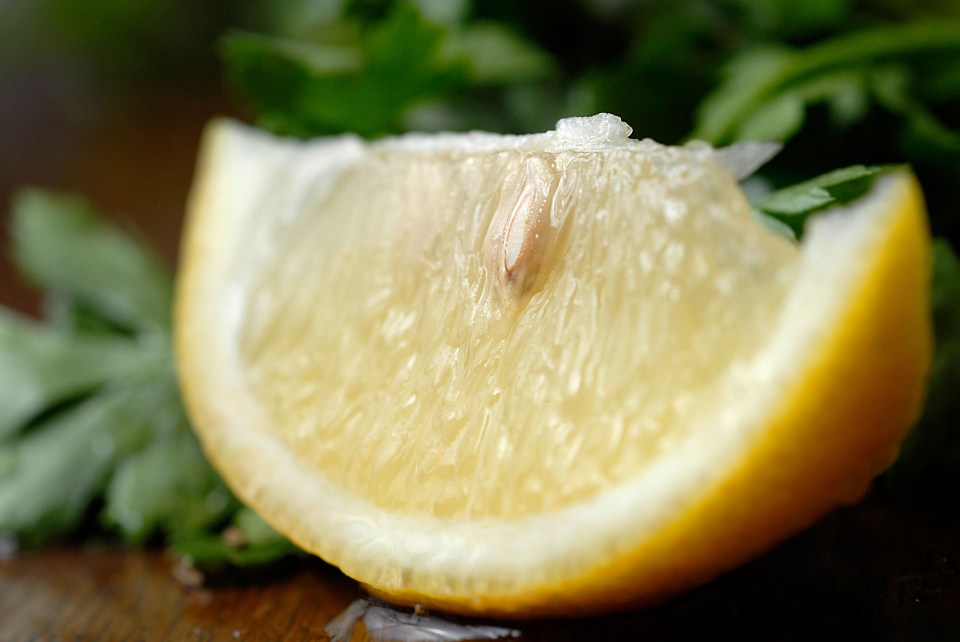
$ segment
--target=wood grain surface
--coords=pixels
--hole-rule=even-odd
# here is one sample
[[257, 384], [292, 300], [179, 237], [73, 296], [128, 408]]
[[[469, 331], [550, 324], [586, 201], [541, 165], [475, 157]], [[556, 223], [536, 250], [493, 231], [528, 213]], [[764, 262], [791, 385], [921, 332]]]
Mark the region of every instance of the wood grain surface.
[[[876, 492], [863, 504], [835, 512], [816, 526], [763, 557], [678, 600], [654, 609], [594, 618], [505, 624], [521, 631], [523, 640], [570, 642], [581, 640], [859, 640], [954, 641], [960, 639], [960, 517]], [[80, 546], [20, 552], [0, 562], [0, 641], [188, 640], [203, 641], [299, 641], [328, 639], [324, 625], [361, 595], [357, 584], [315, 559], [299, 560], [269, 572], [215, 576], [202, 588], [185, 587], [174, 577], [174, 563], [161, 552]], [[373, 639], [359, 630], [352, 640]]]

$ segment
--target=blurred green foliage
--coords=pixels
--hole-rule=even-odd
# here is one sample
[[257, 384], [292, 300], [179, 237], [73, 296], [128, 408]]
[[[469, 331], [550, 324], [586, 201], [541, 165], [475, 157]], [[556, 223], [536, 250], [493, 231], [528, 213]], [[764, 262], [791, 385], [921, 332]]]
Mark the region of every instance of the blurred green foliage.
[[[0, 306], [0, 431], [0, 533], [11, 534], [24, 544], [37, 544], [76, 533], [95, 533], [104, 528], [137, 545], [156, 537], [166, 541], [205, 542], [203, 561], [242, 565], [280, 557], [296, 550], [283, 537], [248, 515], [207, 462], [186, 418], [175, 373], [170, 323], [173, 280], [143, 243], [105, 220], [82, 199], [28, 189], [15, 200], [12, 220], [13, 256], [21, 273], [46, 293], [44, 318], [30, 319]], [[243, 537], [225, 541], [220, 532], [237, 528]], [[177, 549], [191, 557], [193, 548]]]
[[[806, 214], [863, 193], [884, 164], [910, 163], [923, 185], [937, 241], [933, 308], [938, 345], [925, 415], [892, 477], [946, 489], [960, 470], [957, 384], [960, 379], [960, 266], [949, 245], [958, 241], [957, 203], [960, 189], [960, 0], [913, 2], [902, 0], [534, 0], [523, 2], [480, 0], [209, 0], [13, 0], [0, 4], [0, 69], [31, 60], [93, 70], [122, 86], [170, 80], [213, 67], [220, 52], [228, 84], [261, 126], [286, 135], [305, 137], [351, 131], [372, 138], [411, 130], [488, 130], [519, 133], [548, 130], [561, 117], [612, 111], [632, 125], [637, 135], [673, 144], [695, 137], [720, 145], [757, 138], [778, 140], [785, 148], [755, 181], [770, 194], [757, 200], [757, 212], [787, 234], [800, 235]], [[28, 191], [15, 203], [13, 255], [23, 273], [48, 292], [44, 320], [32, 320], [0, 309], [0, 376], [12, 383], [0, 391], [0, 530], [34, 543], [99, 524], [136, 543], [160, 535], [181, 553], [204, 565], [258, 563], [291, 553], [293, 547], [237, 502], [206, 462], [189, 428], [177, 393], [169, 336], [170, 277], [134, 238], [101, 222], [82, 200]]]
[[903, 168], [899, 166], [870, 166], [856, 165], [850, 167], [834, 170], [816, 177], [764, 195], [753, 203], [754, 210], [762, 216], [773, 219], [786, 228], [780, 231], [793, 239], [802, 239], [805, 223], [810, 216], [827, 208], [851, 203], [868, 193], [876, 179], [885, 172]]
[[182, 0], [13, 0], [0, 4], [0, 65], [38, 57], [107, 74], [122, 83], [148, 83], [163, 75], [167, 81], [214, 66], [217, 51], [224, 59], [228, 84], [260, 124], [277, 132], [303, 137], [350, 131], [373, 137], [410, 130], [477, 129], [519, 133], [547, 130], [561, 117], [609, 111], [623, 117], [639, 135], [674, 144], [694, 136], [719, 145], [756, 137], [782, 140], [787, 146], [762, 175], [775, 188], [805, 180], [830, 168], [861, 164], [910, 163], [919, 176], [929, 200], [934, 232], [957, 242], [960, 225], [952, 214], [955, 188], [960, 182], [960, 0], [806, 0], [534, 0], [515, 2], [497, 0]]
[[751, 139], [771, 139], [786, 143], [784, 151], [762, 174], [772, 188], [795, 183], [834, 167], [858, 164], [909, 163], [915, 168], [929, 198], [934, 232], [957, 239], [957, 217], [952, 215], [955, 187], [960, 184], [960, 1], [909, 3], [893, 0], [814, 0], [802, 3], [785, 0], [617, 0], [547, 2], [315, 0], [284, 0], [259, 13], [259, 35], [228, 36], [221, 48], [231, 85], [264, 126], [279, 133], [306, 137], [350, 130], [372, 137], [410, 130], [479, 129], [519, 133], [548, 130], [559, 117], [610, 111], [632, 124], [637, 135], [671, 143], [697, 137], [718, 145]]

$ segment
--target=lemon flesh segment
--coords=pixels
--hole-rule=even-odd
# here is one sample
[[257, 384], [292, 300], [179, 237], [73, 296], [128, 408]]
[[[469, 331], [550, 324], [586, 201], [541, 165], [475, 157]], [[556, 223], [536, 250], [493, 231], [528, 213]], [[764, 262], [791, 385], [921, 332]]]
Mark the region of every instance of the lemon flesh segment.
[[280, 140], [226, 121], [210, 128], [193, 197], [177, 306], [178, 356], [188, 408], [206, 449], [235, 491], [292, 539], [388, 597], [466, 612], [519, 616], [594, 612], [662, 599], [747, 559], [857, 494], [888, 463], [919, 405], [930, 348], [926, 308], [927, 248], [922, 203], [913, 179], [903, 172], [878, 181], [873, 193], [852, 207], [815, 218], [802, 247], [770, 234], [756, 219], [720, 155], [702, 147], [671, 148], [629, 139], [617, 119], [599, 117], [582, 123], [561, 121], [557, 132], [527, 137], [479, 135], [398, 138], [370, 145], [349, 137], [304, 143]]
[[[585, 152], [416, 153], [374, 149], [280, 228], [272, 230], [274, 251], [255, 261], [262, 270], [249, 281], [239, 353], [279, 438], [300, 458], [349, 494], [401, 514], [462, 519], [522, 517], [568, 506], [633, 477], [684, 438], [728, 394], [730, 377], [746, 371], [764, 330], [774, 322], [799, 254], [788, 241], [769, 235], [756, 224], [729, 174], [710, 164], [657, 168], [658, 150], [636, 163], [635, 151]], [[715, 238], [737, 238], [741, 243], [716, 244]]]

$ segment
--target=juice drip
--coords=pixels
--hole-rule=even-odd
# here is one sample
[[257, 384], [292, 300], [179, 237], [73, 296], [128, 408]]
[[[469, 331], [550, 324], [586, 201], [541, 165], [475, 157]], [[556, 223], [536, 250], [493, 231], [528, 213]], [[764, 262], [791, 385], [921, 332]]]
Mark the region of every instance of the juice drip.
[[353, 602], [341, 613], [324, 627], [332, 642], [349, 642], [356, 640], [375, 642], [464, 642], [476, 640], [491, 640], [522, 639], [520, 630], [502, 626], [452, 621], [432, 614], [421, 613], [416, 610], [404, 610], [380, 601], [371, 599], [358, 599]]

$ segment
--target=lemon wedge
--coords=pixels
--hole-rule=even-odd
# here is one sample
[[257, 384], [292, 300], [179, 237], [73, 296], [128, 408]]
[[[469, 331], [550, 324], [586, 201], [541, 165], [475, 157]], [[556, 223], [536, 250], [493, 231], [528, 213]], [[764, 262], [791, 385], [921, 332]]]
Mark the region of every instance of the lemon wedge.
[[899, 442], [918, 413], [932, 348], [928, 301], [929, 243], [921, 192], [908, 171], [887, 173], [859, 202], [811, 218], [801, 244], [777, 236], [756, 220], [736, 178], [752, 157], [695, 144], [673, 148], [629, 138], [630, 128], [613, 115], [559, 121], [555, 131], [529, 136], [481, 134], [411, 135], [370, 143], [349, 136], [304, 142], [281, 139], [229, 121], [214, 122], [207, 132], [191, 202], [176, 302], [176, 345], [184, 398], [207, 453], [237, 494], [279, 530], [389, 600], [465, 613], [515, 617], [596, 613], [661, 601], [752, 558], [839, 505], [857, 500], [895, 456]]

